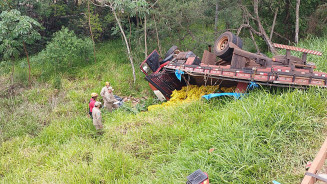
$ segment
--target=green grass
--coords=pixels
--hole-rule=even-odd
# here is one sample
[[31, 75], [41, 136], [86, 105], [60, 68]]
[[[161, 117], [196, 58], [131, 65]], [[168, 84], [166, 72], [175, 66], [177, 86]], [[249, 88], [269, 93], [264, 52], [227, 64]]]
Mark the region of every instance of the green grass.
[[[185, 183], [188, 175], [199, 168], [209, 174], [210, 183], [271, 183], [272, 179], [284, 183], [299, 183], [304, 175], [306, 162], [312, 160], [322, 144], [326, 130], [327, 90], [316, 88], [305, 90], [259, 88], [240, 100], [224, 98], [207, 101], [203, 100], [177, 107], [172, 107], [149, 112], [136, 113], [128, 107], [109, 113], [103, 112], [104, 135], [97, 135], [91, 121], [87, 116], [87, 105], [91, 91], [99, 92], [106, 81], [111, 81], [117, 95], [142, 97], [152, 95], [141, 73], [137, 72], [137, 84], [133, 86], [130, 66], [122, 45], [119, 41], [98, 45], [98, 61], [77, 69], [75, 74], [64, 74], [60, 91], [56, 92], [50, 81], [43, 83], [34, 83], [32, 87], [23, 91], [8, 99], [3, 97], [0, 102], [1, 134], [0, 161], [0, 183]], [[309, 60], [314, 60], [322, 71], [327, 71], [326, 56], [321, 57], [311, 56]], [[314, 40], [318, 46], [309, 47], [327, 53], [326, 39]], [[40, 68], [34, 68], [33, 73], [34, 77], [40, 75]], [[304, 42], [303, 47], [312, 42]], [[214, 148], [213, 152], [209, 153], [210, 148]]]

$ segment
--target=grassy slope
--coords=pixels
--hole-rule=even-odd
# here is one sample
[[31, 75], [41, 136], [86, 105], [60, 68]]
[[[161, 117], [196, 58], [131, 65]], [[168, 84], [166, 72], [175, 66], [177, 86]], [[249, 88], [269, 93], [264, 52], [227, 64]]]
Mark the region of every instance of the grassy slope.
[[[305, 163], [313, 158], [324, 139], [326, 106], [327, 102], [325, 90], [311, 89], [307, 91], [291, 90], [269, 92], [264, 89], [253, 91], [247, 97], [237, 101], [226, 99], [214, 100], [209, 102], [199, 101], [183, 106], [135, 114], [122, 110], [103, 114], [105, 132], [103, 136], [96, 136], [92, 123], [85, 115], [85, 108], [91, 92], [100, 90], [104, 81], [110, 80], [119, 95], [128, 95], [145, 96], [151, 94], [139, 71], [137, 88], [130, 88], [131, 78], [130, 67], [122, 52], [122, 46], [117, 43], [108, 43], [100, 46], [98, 54], [98, 63], [81, 69], [77, 78], [63, 79], [63, 88], [57, 96], [50, 85], [39, 84], [14, 98], [2, 101], [0, 115], [3, 142], [0, 149], [0, 180], [4, 183], [104, 183], [184, 183], [187, 175], [200, 168], [208, 173], [212, 183], [268, 183], [275, 179], [283, 183], [298, 183], [303, 176]], [[327, 72], [326, 56], [321, 57], [310, 56], [309, 60], [316, 61], [320, 69]], [[316, 40], [310, 48], [326, 52], [327, 39]], [[11, 108], [12, 116], [7, 115], [4, 108]], [[208, 153], [209, 148], [216, 148], [212, 153]], [[41, 114], [33, 112], [37, 108]]]

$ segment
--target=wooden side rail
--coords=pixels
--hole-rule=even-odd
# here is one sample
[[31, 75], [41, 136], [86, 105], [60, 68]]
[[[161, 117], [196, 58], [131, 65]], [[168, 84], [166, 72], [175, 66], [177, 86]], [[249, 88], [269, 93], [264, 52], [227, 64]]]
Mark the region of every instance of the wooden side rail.
[[286, 45], [279, 44], [275, 43], [273, 43], [273, 45], [274, 47], [283, 49], [297, 51], [305, 53], [312, 54], [320, 56], [322, 56], [322, 53], [318, 51], [311, 50], [297, 47]]
[[[308, 173], [317, 174], [317, 172], [321, 169], [324, 164], [327, 154], [327, 138], [326, 138], [321, 148], [310, 167], [308, 171]], [[301, 184], [314, 184], [316, 182], [316, 178], [312, 176], [306, 175], [305, 175], [304, 179], [303, 179]]]

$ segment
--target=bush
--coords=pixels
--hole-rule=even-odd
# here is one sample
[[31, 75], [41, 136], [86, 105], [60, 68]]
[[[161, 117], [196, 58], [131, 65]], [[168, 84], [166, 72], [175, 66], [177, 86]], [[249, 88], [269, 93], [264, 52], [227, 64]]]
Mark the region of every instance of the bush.
[[77, 37], [73, 31], [71, 31], [67, 28], [63, 27], [61, 30], [55, 33], [53, 38], [46, 47], [46, 49], [39, 53], [37, 59], [42, 65], [46, 64], [48, 70], [53, 70], [56, 72], [74, 71], [73, 70], [75, 67], [83, 65], [87, 63], [86, 61], [90, 60], [92, 53], [93, 49], [92, 42], [89, 38], [82, 39]]
[[53, 80], [53, 86], [54, 88], [59, 90], [59, 88], [60, 90], [62, 86], [61, 77], [60, 76], [56, 76]]

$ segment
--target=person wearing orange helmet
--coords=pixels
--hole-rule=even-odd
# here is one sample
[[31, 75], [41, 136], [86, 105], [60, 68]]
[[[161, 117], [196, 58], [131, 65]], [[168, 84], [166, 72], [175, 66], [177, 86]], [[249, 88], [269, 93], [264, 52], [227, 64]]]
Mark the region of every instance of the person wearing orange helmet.
[[92, 119], [93, 119], [92, 112], [92, 111], [94, 107], [94, 105], [98, 96], [98, 94], [96, 93], [92, 93], [91, 96], [91, 98], [89, 102], [89, 114], [91, 118]]
[[109, 112], [113, 112], [112, 111], [113, 108], [117, 108], [117, 106], [113, 103], [117, 102], [117, 101], [112, 92], [113, 90], [113, 88], [111, 87], [109, 82], [106, 82], [105, 85], [105, 87], [103, 87], [100, 93], [100, 94], [103, 98], [104, 102], [104, 106]]
[[110, 83], [109, 82], [105, 82], [105, 85], [102, 89], [100, 93], [100, 94], [102, 97], [104, 102], [104, 106], [102, 107], [106, 107], [109, 100], [107, 97], [108, 95], [108, 88], [110, 87]]

